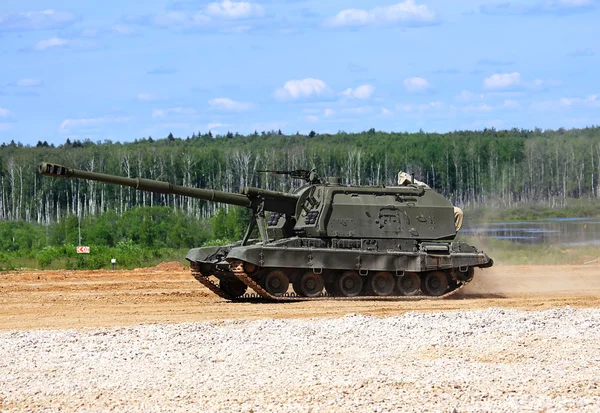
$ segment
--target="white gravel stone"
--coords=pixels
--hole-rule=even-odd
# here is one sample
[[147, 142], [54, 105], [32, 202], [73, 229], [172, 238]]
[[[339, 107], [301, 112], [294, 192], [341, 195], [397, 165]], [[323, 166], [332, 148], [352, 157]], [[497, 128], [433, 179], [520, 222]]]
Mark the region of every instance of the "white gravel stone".
[[17, 331], [0, 334], [0, 411], [152, 411], [261, 412], [378, 412], [401, 411], [470, 412], [494, 411], [547, 412], [600, 412], [600, 310], [577, 310], [568, 308], [529, 313], [495, 308], [481, 311], [409, 313], [399, 317], [379, 318], [351, 314], [337, 319], [233, 321], [75, 330], [37, 331]]

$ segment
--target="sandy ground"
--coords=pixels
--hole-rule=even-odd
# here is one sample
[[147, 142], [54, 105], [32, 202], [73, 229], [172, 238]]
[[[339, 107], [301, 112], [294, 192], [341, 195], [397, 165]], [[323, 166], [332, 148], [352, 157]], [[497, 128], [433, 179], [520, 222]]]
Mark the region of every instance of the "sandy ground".
[[177, 263], [165, 263], [153, 268], [124, 271], [30, 271], [0, 273], [0, 331], [116, 326], [152, 323], [173, 323], [233, 319], [336, 317], [351, 313], [376, 316], [400, 315], [408, 311], [432, 311], [485, 309], [491, 307], [497, 307], [527, 310], [539, 310], [565, 307], [600, 308], [600, 265], [556, 266], [498, 266], [477, 272], [474, 280], [460, 295], [439, 301], [385, 302], [354, 301], [350, 302], [309, 302], [278, 304], [252, 303], [232, 303], [215, 296], [194, 280], [187, 270]]

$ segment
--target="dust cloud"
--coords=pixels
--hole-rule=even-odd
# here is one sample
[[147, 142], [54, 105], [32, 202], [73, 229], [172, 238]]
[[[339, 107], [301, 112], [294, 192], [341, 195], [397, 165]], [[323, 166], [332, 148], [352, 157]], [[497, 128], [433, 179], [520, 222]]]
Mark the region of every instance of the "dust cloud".
[[566, 293], [577, 296], [595, 296], [600, 295], [600, 265], [497, 265], [491, 268], [476, 270], [473, 281], [459, 293], [463, 296], [507, 296], [525, 294], [555, 294], [560, 295]]

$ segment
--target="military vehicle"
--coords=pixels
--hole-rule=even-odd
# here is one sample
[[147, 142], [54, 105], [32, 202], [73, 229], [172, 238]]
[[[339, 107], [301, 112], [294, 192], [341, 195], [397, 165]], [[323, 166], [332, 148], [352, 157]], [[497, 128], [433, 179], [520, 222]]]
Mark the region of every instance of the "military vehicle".
[[[452, 203], [428, 187], [414, 183], [414, 178], [407, 184], [395, 186], [360, 186], [342, 185], [337, 178], [321, 179], [314, 170], [267, 171], [303, 180], [304, 184], [289, 194], [253, 187], [245, 187], [239, 194], [181, 186], [142, 178], [129, 178], [85, 171], [44, 162], [38, 167], [42, 175], [67, 178], [78, 178], [132, 187], [138, 190], [185, 196], [250, 208], [253, 215], [243, 239], [230, 245], [193, 248], [186, 254], [193, 276], [217, 295], [229, 300], [257, 298], [278, 301], [337, 299], [367, 299], [400, 300], [448, 297], [472, 280], [475, 268], [492, 267], [493, 261], [485, 253], [464, 242], [454, 240], [457, 234]], [[257, 228], [260, 239], [251, 238]], [[288, 292], [290, 283], [294, 292]]]

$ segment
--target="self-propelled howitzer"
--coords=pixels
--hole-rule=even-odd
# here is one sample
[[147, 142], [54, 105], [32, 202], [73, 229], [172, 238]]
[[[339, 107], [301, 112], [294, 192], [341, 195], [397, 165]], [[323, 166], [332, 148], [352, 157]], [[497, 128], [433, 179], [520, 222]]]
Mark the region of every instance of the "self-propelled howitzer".
[[[406, 184], [395, 186], [358, 186], [340, 185], [337, 179], [321, 180], [314, 171], [267, 171], [305, 180], [305, 184], [289, 194], [247, 186], [240, 194], [174, 185], [166, 182], [137, 178], [129, 178], [74, 169], [44, 162], [40, 164], [40, 173], [47, 176], [84, 179], [132, 187], [138, 190], [185, 196], [250, 208], [253, 214], [243, 240], [229, 245], [191, 249], [186, 256], [195, 278], [221, 297], [232, 300], [242, 297], [255, 297], [279, 301], [335, 298], [340, 299], [362, 298], [396, 300], [449, 296], [472, 280], [475, 267], [486, 268], [494, 263], [486, 254], [463, 242], [454, 240], [458, 230], [455, 226], [453, 204], [425, 185]], [[257, 226], [260, 239], [249, 239]], [[294, 291], [287, 293], [291, 283]]]

